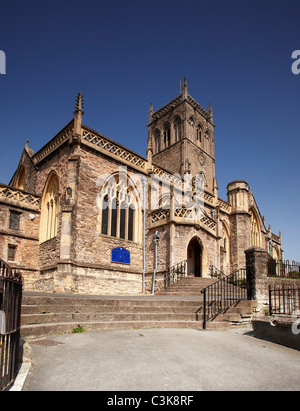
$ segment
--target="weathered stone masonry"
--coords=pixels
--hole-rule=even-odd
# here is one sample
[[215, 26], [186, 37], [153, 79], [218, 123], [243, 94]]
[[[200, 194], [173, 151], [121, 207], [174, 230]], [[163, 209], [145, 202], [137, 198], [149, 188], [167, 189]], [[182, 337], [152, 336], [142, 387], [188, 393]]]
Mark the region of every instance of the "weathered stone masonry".
[[[211, 264], [227, 273], [235, 269], [245, 267], [245, 250], [254, 245], [276, 254], [276, 258], [282, 258], [281, 235], [277, 236], [265, 228], [264, 218], [260, 214], [253, 194], [246, 181], [238, 180], [228, 184], [228, 197], [226, 201], [218, 197], [217, 179], [215, 173], [215, 138], [212, 105], [206, 111], [189, 95], [185, 79], [182, 88], [182, 93], [156, 112], [151, 104], [149, 112], [147, 157], [142, 156], [82, 124], [83, 108], [82, 94], [78, 95], [73, 118], [61, 131], [36, 153], [28, 147], [27, 141], [14, 176], [8, 185], [0, 184], [0, 257], [9, 261], [10, 265], [21, 269], [25, 279], [25, 288], [55, 292], [63, 292], [95, 294], [138, 294], [142, 292], [143, 269], [145, 269], [147, 292], [150, 291], [155, 262], [153, 236], [156, 230], [160, 236], [158, 249], [157, 288], [162, 284], [162, 272], [172, 266], [187, 259], [190, 274], [208, 276]], [[189, 194], [192, 201], [198, 194], [195, 183], [199, 177], [203, 183], [203, 212], [195, 215], [193, 207], [182, 194], [187, 176], [190, 183]], [[126, 249], [130, 254], [130, 262], [112, 262], [113, 249]], [[10, 227], [11, 214], [14, 210], [19, 216], [19, 226]], [[142, 184], [143, 177], [148, 181], [145, 211]], [[145, 212], [145, 268], [143, 264], [143, 216]]]

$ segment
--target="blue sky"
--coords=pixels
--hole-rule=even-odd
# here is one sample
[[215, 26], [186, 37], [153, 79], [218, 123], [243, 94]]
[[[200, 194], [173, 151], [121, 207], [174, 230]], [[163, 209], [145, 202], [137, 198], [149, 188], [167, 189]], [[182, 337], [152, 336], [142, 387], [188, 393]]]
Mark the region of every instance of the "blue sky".
[[226, 199], [226, 187], [229, 182], [238, 179], [246, 180], [252, 188], [261, 213], [276, 235], [281, 228], [285, 258], [300, 260], [299, 243], [300, 222], [299, 213], [300, 138], [299, 133], [300, 76], [292, 73], [292, 51], [300, 49], [300, 2], [296, 0], [215, 0], [210, 2], [199, 0], [108, 1], [46, 0], [0, 0], [0, 49], [6, 53], [6, 75], [0, 75], [0, 181], [7, 184], [14, 172], [27, 138], [31, 149], [37, 151], [72, 119], [76, 95], [80, 91], [84, 94], [85, 124], [143, 155], [146, 151], [148, 110], [152, 100], [155, 111], [180, 93], [180, 83], [186, 75], [190, 94], [205, 108], [212, 102], [214, 114], [216, 146], [216, 169], [220, 197]]

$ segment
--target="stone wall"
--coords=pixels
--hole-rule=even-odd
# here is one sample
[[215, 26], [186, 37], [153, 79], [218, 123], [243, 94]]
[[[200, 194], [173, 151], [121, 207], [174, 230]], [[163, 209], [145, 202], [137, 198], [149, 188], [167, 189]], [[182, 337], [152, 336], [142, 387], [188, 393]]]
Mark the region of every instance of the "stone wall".
[[258, 301], [258, 307], [261, 312], [269, 311], [269, 286], [274, 287], [300, 287], [300, 280], [285, 278], [268, 277], [268, 263], [270, 256], [265, 249], [258, 247], [253, 247], [245, 251], [246, 257], [247, 280], [248, 296], [249, 299], [254, 299]]

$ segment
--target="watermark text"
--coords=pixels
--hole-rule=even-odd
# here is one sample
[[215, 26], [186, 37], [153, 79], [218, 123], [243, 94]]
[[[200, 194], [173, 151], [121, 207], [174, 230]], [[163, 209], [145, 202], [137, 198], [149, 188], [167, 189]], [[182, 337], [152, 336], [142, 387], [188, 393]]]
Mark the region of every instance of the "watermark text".
[[5, 76], [6, 72], [6, 55], [4, 51], [0, 50], [0, 74], [4, 74]]

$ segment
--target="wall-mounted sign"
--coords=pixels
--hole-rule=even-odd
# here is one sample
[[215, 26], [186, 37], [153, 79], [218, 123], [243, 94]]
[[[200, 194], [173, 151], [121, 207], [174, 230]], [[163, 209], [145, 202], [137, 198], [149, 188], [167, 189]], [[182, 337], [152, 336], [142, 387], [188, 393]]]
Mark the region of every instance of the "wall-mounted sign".
[[129, 264], [130, 264], [130, 252], [124, 248], [120, 247], [112, 249], [112, 262], [118, 263]]

